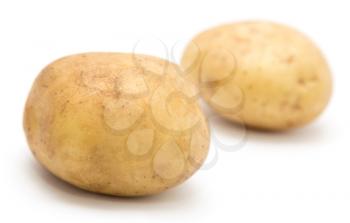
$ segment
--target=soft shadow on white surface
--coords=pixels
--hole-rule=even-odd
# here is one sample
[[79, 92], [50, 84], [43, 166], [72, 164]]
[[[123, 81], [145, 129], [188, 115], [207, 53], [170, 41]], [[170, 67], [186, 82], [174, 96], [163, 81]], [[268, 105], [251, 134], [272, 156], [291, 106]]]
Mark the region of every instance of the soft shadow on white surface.
[[113, 211], [115, 210], [132, 211], [139, 210], [146, 211], [154, 209], [156, 210], [161, 208], [164, 210], [169, 210], [180, 207], [189, 209], [196, 205], [196, 188], [189, 184], [188, 182], [175, 188], [169, 190], [157, 195], [134, 198], [126, 198], [109, 196], [88, 192], [77, 188], [59, 179], [50, 173], [41, 166], [33, 159], [26, 159], [27, 161], [24, 169], [39, 188], [41, 193], [55, 200], [72, 205], [94, 209], [109, 210]]
[[295, 145], [304, 145], [318, 143], [322, 142], [325, 139], [326, 135], [325, 127], [321, 125], [315, 123], [308, 126], [302, 127], [298, 129], [294, 129], [286, 131], [278, 132], [266, 132], [258, 130], [250, 129], [248, 131], [248, 140], [260, 141], [261, 142], [275, 144], [283, 144], [283, 143]]
[[[228, 151], [236, 151], [244, 148], [251, 143], [260, 144], [281, 145], [281, 149], [284, 149], [283, 145], [288, 145], [303, 146], [317, 144], [324, 142], [330, 137], [329, 132], [330, 130], [326, 122], [323, 122], [319, 119], [303, 127], [282, 131], [267, 131], [250, 128], [242, 124], [237, 124], [229, 121], [219, 116], [206, 105], [202, 105], [206, 114], [211, 130], [213, 145]], [[266, 150], [266, 147], [262, 148]]]
[[244, 126], [240, 124], [236, 124], [226, 120], [220, 117], [216, 117], [209, 120], [210, 124], [215, 128], [219, 135], [226, 135], [230, 134], [232, 138], [233, 137], [237, 137], [238, 139], [242, 139], [245, 137], [248, 141], [258, 141], [272, 143], [286, 143], [299, 144], [312, 143], [318, 141], [322, 141], [326, 136], [327, 125], [318, 122], [312, 123], [306, 126], [299, 128], [283, 131], [267, 131], [250, 128]]

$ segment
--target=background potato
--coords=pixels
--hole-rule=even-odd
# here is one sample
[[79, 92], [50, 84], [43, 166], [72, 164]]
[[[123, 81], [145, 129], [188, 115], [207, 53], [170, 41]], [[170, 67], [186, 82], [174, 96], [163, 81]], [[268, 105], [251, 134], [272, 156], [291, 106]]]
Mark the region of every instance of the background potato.
[[266, 129], [286, 129], [303, 125], [311, 121], [323, 111], [330, 98], [332, 85], [330, 71], [324, 58], [319, 50], [309, 39], [299, 32], [286, 26], [269, 22], [249, 21], [224, 25], [210, 29], [196, 36], [186, 49], [182, 59], [182, 66], [192, 79], [200, 88], [202, 95], [211, 107], [227, 119], [237, 122], [243, 122], [249, 126]]
[[175, 65], [154, 57], [139, 55], [111, 53], [89, 53], [66, 57], [58, 60], [47, 66], [39, 75], [32, 88], [26, 104], [24, 118], [24, 128], [30, 148], [37, 159], [56, 176], [76, 186], [90, 191], [121, 196], [137, 196], [157, 193], [181, 183], [198, 169], [206, 157], [209, 143], [208, 128], [204, 117], [195, 100], [195, 89], [181, 79], [177, 72], [179, 70]]

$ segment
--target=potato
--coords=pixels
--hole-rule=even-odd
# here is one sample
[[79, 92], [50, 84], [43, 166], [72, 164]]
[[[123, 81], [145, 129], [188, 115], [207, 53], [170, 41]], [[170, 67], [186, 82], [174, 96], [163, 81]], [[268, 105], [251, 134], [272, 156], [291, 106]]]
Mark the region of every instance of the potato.
[[192, 175], [201, 165], [207, 154], [209, 139], [207, 123], [196, 101], [196, 88], [180, 78], [178, 66], [151, 56], [116, 53], [87, 53], [62, 58], [47, 66], [39, 75], [35, 81], [26, 103], [24, 117], [24, 127], [28, 142], [32, 152], [40, 163], [56, 176], [78, 187], [89, 191], [120, 196], [139, 196], [159, 193], [182, 182]]
[[183, 69], [200, 89], [201, 94], [208, 103], [217, 113], [230, 120], [246, 124], [251, 127], [270, 130], [283, 130], [301, 126], [313, 120], [324, 110], [331, 96], [332, 82], [329, 68], [319, 49], [309, 39], [299, 32], [287, 26], [270, 22], [258, 21], [247, 21], [215, 27], [199, 34], [186, 47], [181, 63]]

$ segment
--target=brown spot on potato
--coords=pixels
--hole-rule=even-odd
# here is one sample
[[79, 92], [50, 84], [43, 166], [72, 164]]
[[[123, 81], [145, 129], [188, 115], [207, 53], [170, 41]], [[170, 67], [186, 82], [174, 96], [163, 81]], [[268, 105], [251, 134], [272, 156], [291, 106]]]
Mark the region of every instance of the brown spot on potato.
[[301, 77], [299, 78], [298, 79], [298, 84], [301, 85], [305, 85], [305, 79]]
[[64, 113], [65, 109], [66, 111], [67, 104], [71, 101], [67, 100], [63, 103], [61, 110], [60, 109], [60, 113]]
[[295, 59], [293, 55], [291, 55], [287, 57], [286, 62], [288, 64], [292, 64], [293, 63]]
[[296, 126], [295, 125], [295, 121], [289, 120], [287, 122], [286, 120], [286, 125], [288, 128]]
[[299, 103], [295, 103], [292, 107], [293, 110], [301, 110], [302, 108], [300, 104]]

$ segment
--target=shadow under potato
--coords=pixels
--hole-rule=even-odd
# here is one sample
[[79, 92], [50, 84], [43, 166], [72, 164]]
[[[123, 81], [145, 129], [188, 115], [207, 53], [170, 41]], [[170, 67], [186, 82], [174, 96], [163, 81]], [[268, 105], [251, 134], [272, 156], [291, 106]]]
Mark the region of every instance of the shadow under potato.
[[232, 147], [232, 151], [236, 151], [241, 149], [250, 143], [277, 144], [281, 145], [281, 149], [283, 149], [283, 144], [287, 145], [306, 145], [316, 143], [318, 143], [324, 139], [327, 134], [327, 126], [324, 126], [322, 122], [316, 121], [305, 126], [297, 128], [281, 131], [271, 131], [254, 128], [227, 120], [215, 113], [212, 109], [207, 106], [204, 106], [204, 111], [208, 119], [212, 135], [211, 139], [221, 147]]
[[30, 175], [40, 188], [41, 192], [47, 194], [47, 196], [51, 196], [54, 200], [79, 206], [96, 209], [111, 210], [118, 210], [122, 209], [131, 210], [137, 210], [141, 208], [145, 210], [164, 208], [169, 211], [173, 208], [180, 206], [188, 206], [189, 208], [195, 204], [194, 200], [196, 196], [196, 188], [186, 183], [175, 188], [156, 195], [140, 197], [121, 197], [105, 195], [86, 191], [78, 188], [63, 181], [52, 174], [37, 162], [33, 159], [27, 159], [26, 166], [24, 169]]

